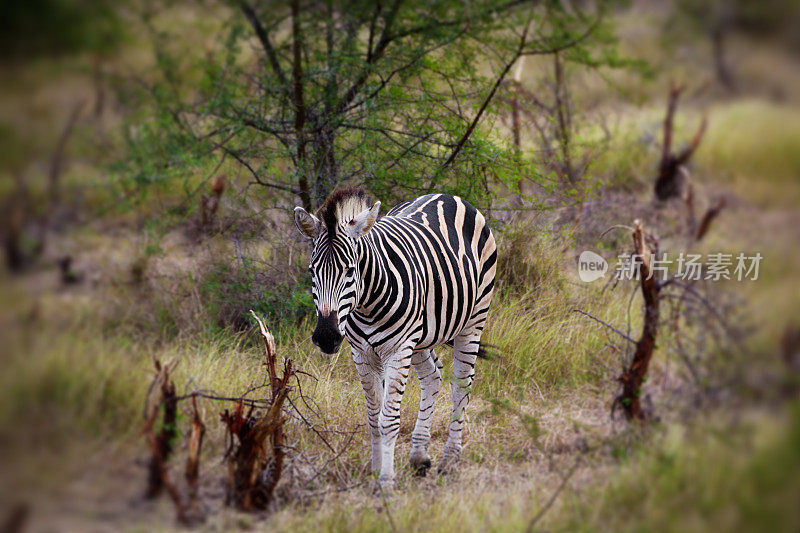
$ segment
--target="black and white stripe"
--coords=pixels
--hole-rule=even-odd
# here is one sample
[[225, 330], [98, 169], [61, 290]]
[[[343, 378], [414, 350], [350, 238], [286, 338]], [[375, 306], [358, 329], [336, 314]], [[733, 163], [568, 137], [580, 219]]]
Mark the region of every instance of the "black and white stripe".
[[314, 340], [325, 351], [334, 351], [343, 336], [350, 342], [357, 371], [365, 392], [372, 443], [372, 466], [384, 488], [392, 487], [394, 475], [394, 449], [400, 425], [400, 405], [411, 365], [420, 379], [422, 396], [412, 439], [411, 464], [418, 469], [430, 466], [428, 447], [434, 402], [441, 386], [441, 364], [433, 348], [452, 342], [455, 357], [452, 384], [454, 407], [441, 469], [448, 469], [461, 453], [461, 434], [482, 333], [493, 292], [496, 261], [495, 239], [483, 216], [471, 204], [455, 196], [435, 194], [423, 196], [395, 207], [384, 217], [376, 221], [379, 203], [370, 207], [360, 188], [336, 192], [320, 210], [321, 220], [297, 207], [295, 218], [298, 226], [314, 243], [310, 266], [318, 322]]

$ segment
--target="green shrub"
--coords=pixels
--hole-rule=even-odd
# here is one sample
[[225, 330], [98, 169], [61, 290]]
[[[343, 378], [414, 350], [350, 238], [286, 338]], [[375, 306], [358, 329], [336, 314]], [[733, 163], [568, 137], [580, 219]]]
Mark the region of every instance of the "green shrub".
[[280, 328], [286, 325], [294, 325], [313, 312], [314, 308], [313, 300], [310, 294], [310, 279], [296, 268], [287, 273], [286, 279], [276, 279], [254, 267], [251, 262], [245, 261], [242, 267], [220, 264], [208, 273], [201, 284], [201, 294], [210, 317], [220, 326], [233, 328], [239, 330], [247, 328], [251, 323], [249, 310], [255, 310], [272, 327]]

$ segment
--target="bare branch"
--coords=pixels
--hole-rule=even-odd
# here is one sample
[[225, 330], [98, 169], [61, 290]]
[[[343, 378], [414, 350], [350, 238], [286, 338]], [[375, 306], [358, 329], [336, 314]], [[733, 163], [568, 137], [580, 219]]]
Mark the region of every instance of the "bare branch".
[[641, 335], [637, 343], [631, 363], [623, 372], [618, 379], [623, 386], [623, 390], [614, 403], [614, 407], [620, 404], [628, 419], [644, 419], [645, 415], [641, 405], [641, 389], [655, 348], [659, 319], [660, 291], [662, 287], [651, 268], [652, 257], [658, 255], [658, 242], [653, 236], [646, 234], [640, 221], [636, 220], [634, 224], [635, 229], [633, 233], [634, 251], [638, 259], [636, 263], [644, 302], [644, 322]]
[[707, 127], [707, 116], [704, 115], [699, 126], [689, 144], [676, 158], [679, 165], [684, 165], [689, 159], [699, 145]]
[[546, 503], [528, 523], [527, 530], [529, 532], [533, 531], [536, 525], [555, 502], [558, 497], [563, 490], [582, 461], [583, 456], [579, 455], [567, 473], [562, 478], [561, 482]]
[[245, 0], [239, 0], [239, 5], [241, 10], [253, 28], [260, 42], [266, 53], [272, 69], [278, 78], [282, 86], [287, 86], [287, 80], [279, 61], [277, 54], [271, 42], [268, 34], [258, 17], [253, 7], [248, 4]]
[[86, 100], [81, 100], [74, 106], [60, 135], [55, 149], [51, 158], [49, 173], [48, 172], [49, 182], [50, 210], [52, 210], [58, 199], [59, 195], [58, 187], [63, 165], [64, 153], [67, 143], [73, 131], [81, 112], [86, 104]]
[[662, 157], [661, 162], [662, 166], [670, 158], [672, 143], [672, 137], [674, 114], [677, 108], [678, 101], [684, 88], [673, 81], [670, 90], [666, 114], [664, 119], [663, 134]]
[[261, 178], [254, 168], [237, 152], [227, 147], [221, 147], [225, 152], [233, 157], [239, 163], [249, 171], [257, 184], [263, 186], [295, 194], [300, 192], [296, 189], [282, 185], [264, 181]]
[[449, 156], [432, 177], [428, 192], [432, 191], [435, 185], [435, 177], [450, 166], [459, 154], [469, 139], [498, 89], [502, 84], [506, 76], [518, 58], [520, 57], [525, 46], [530, 23], [530, 21], [526, 26], [522, 34], [518, 48], [512, 58], [508, 61], [498, 77], [489, 93], [481, 105], [472, 121], [469, 125]]
[[672, 149], [673, 141], [674, 117], [680, 96], [684, 88], [673, 82], [670, 89], [664, 123], [662, 153], [658, 169], [658, 173], [654, 188], [656, 197], [660, 200], [666, 200], [676, 197], [681, 197], [685, 199], [688, 194], [686, 190], [689, 186], [688, 177], [682, 170], [700, 143], [707, 126], [707, 119], [705, 115], [687, 147], [679, 153], [674, 153]]
[[577, 312], [592, 319], [608, 328], [612, 331], [616, 333], [629, 342], [633, 344], [637, 342], [628, 335], [613, 326], [602, 320], [580, 309], [573, 309], [572, 312]]
[[718, 199], [716, 203], [713, 206], [709, 207], [702, 218], [694, 238], [699, 241], [704, 237], [709, 229], [712, 222], [720, 213], [725, 207], [727, 203], [726, 199], [723, 197]]
[[192, 402], [193, 414], [191, 431], [189, 441], [189, 450], [186, 462], [185, 473], [185, 477], [188, 489], [189, 506], [196, 511], [198, 504], [199, 475], [200, 455], [206, 428], [204, 423], [205, 411], [201, 414], [197, 406], [196, 397], [192, 397]]

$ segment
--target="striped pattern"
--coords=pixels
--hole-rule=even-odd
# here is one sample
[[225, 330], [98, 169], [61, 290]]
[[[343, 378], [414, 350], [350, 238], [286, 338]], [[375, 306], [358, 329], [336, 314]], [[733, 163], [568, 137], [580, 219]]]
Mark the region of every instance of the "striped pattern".
[[324, 224], [315, 218], [319, 234], [308, 233], [315, 238], [310, 267], [313, 280], [312, 290], [320, 321], [333, 317], [340, 331], [350, 342], [357, 371], [365, 392], [369, 425], [372, 438], [372, 466], [383, 488], [392, 487], [394, 476], [394, 449], [400, 425], [400, 404], [412, 365], [421, 381], [422, 398], [412, 438], [411, 463], [415, 468], [424, 469], [431, 465], [428, 453], [433, 407], [441, 385], [441, 364], [433, 348], [452, 342], [455, 357], [452, 384], [453, 412], [440, 471], [450, 468], [461, 453], [461, 434], [482, 333], [492, 296], [496, 262], [495, 240], [483, 216], [465, 200], [447, 195], [427, 195], [397, 206], [377, 222], [369, 223], [369, 206], [362, 192], [350, 190], [329, 200], [321, 211]]

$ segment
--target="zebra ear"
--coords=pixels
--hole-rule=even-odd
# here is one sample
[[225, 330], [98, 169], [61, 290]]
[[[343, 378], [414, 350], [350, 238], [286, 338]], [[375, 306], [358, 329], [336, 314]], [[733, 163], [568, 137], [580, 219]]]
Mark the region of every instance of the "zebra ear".
[[318, 218], [311, 214], [301, 207], [295, 207], [294, 212], [294, 220], [297, 227], [303, 235], [312, 240], [318, 236], [320, 229], [320, 221]]
[[378, 200], [372, 207], [363, 211], [350, 220], [345, 227], [346, 234], [351, 238], [355, 239], [359, 238], [368, 232], [378, 217], [381, 203]]

